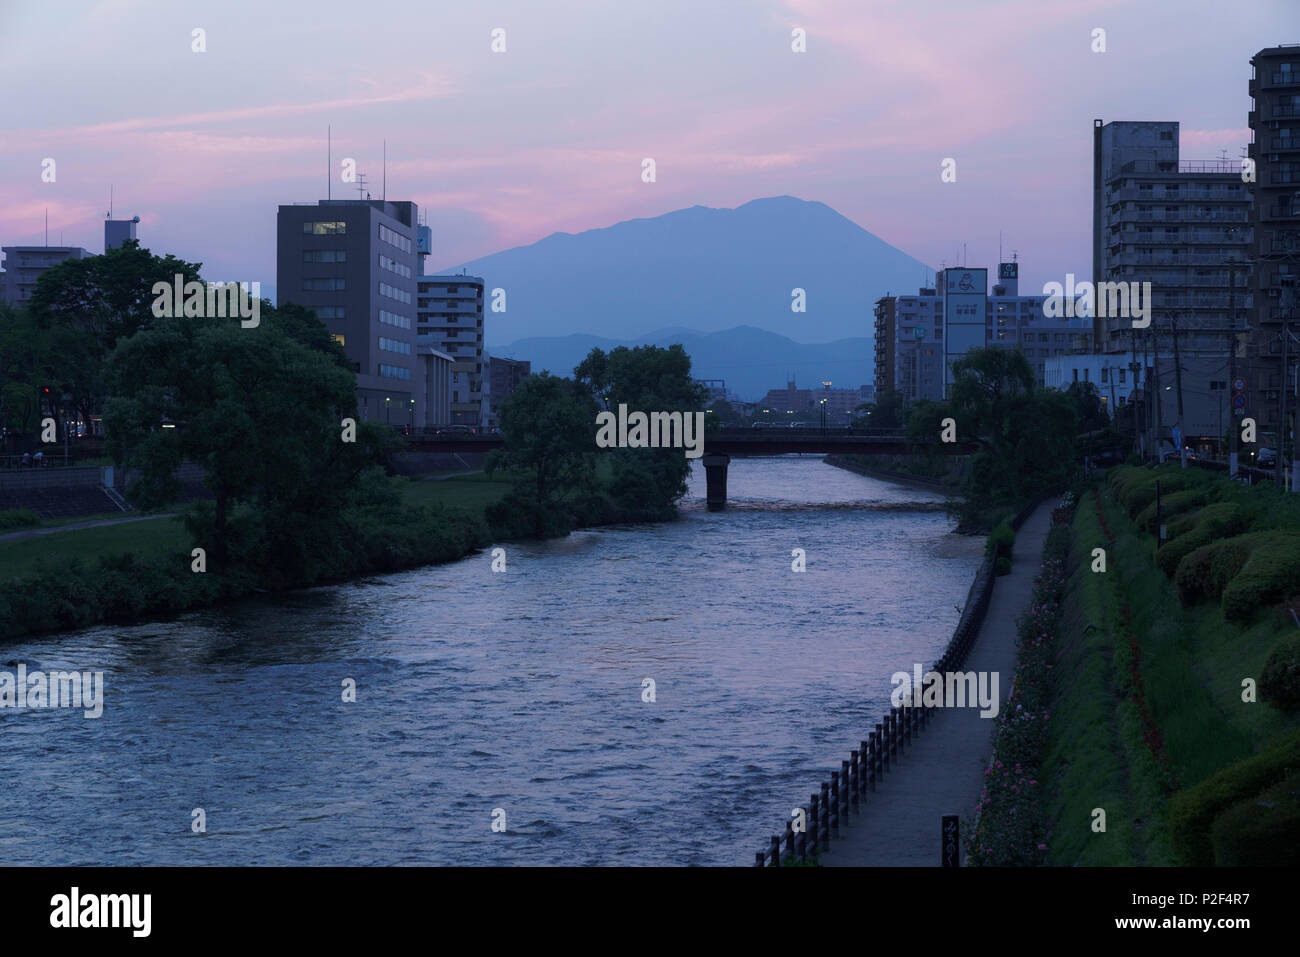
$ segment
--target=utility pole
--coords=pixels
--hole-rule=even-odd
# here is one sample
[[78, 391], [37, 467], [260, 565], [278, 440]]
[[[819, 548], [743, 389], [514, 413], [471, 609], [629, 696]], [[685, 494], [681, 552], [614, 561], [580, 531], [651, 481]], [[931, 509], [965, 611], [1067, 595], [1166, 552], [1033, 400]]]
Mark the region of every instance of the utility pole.
[[[1131, 353], [1128, 365], [1132, 379], [1132, 386], [1135, 393], [1141, 383], [1139, 379], [1140, 366], [1137, 360], [1136, 341], [1138, 332], [1130, 326]], [[1134, 435], [1140, 455], [1145, 445], [1145, 411], [1139, 420], [1138, 410], [1145, 404], [1134, 403], [1133, 412]]]
[[1157, 465], [1160, 463], [1159, 432], [1162, 425], [1161, 389], [1159, 364], [1160, 358], [1158, 336], [1158, 329], [1153, 325], [1151, 330], [1153, 345], [1153, 367], [1154, 377], [1155, 415], [1153, 435], [1153, 447], [1155, 452]]
[[[1230, 283], [1230, 325], [1228, 338], [1229, 352], [1229, 385], [1235, 390], [1233, 384], [1237, 378], [1236, 365], [1237, 342], [1236, 337], [1237, 318], [1235, 292], [1235, 281], [1236, 269], [1234, 265], [1229, 265]], [[1229, 476], [1235, 478], [1238, 473], [1238, 452], [1239, 432], [1236, 419], [1236, 411], [1231, 404], [1231, 391], [1229, 397]]]
[[1279, 395], [1280, 410], [1279, 433], [1275, 458], [1275, 486], [1281, 490], [1286, 490], [1284, 479], [1284, 458], [1288, 428], [1287, 423], [1288, 357], [1288, 325], [1285, 306], [1282, 308], [1282, 318], [1281, 373]]
[[1178, 417], [1178, 436], [1177, 445], [1182, 469], [1187, 469], [1186, 446], [1186, 440], [1180, 356], [1178, 338], [1177, 313], [1172, 313], [1171, 318], [1171, 327], [1173, 338]]

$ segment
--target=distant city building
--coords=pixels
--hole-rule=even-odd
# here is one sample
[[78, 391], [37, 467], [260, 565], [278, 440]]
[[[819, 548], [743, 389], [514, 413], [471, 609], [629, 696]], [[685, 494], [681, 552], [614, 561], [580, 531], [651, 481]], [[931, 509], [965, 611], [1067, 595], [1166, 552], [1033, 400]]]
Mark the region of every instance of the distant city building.
[[416, 350], [417, 356], [424, 366], [423, 373], [426, 415], [421, 426], [425, 428], [451, 424], [452, 373], [454, 362], [453, 357], [438, 349], [422, 336]]
[[729, 394], [726, 388], [725, 380], [719, 379], [692, 379], [693, 383], [704, 388], [707, 394], [705, 400], [707, 408], [717, 403], [724, 402], [732, 403], [736, 397]]
[[105, 252], [111, 249], [118, 248], [128, 241], [137, 240], [136, 227], [140, 220], [138, 216], [128, 220], [119, 220], [107, 219], [104, 224], [104, 244]]
[[490, 382], [490, 417], [492, 426], [499, 424], [498, 408], [501, 402], [512, 394], [519, 385], [531, 372], [531, 363], [526, 360], [518, 360], [493, 356], [489, 360]]
[[915, 296], [886, 296], [876, 302], [876, 396], [892, 389], [900, 393], [906, 402], [944, 399], [950, 365], [973, 348], [993, 346], [1023, 349], [1039, 385], [1043, 384], [1047, 359], [1060, 354], [1089, 351], [1091, 319], [1046, 316], [1044, 295], [1018, 295], [1018, 262], [999, 263], [998, 278], [989, 293], [986, 269], [951, 268], [937, 274], [935, 289], [921, 288]]
[[[828, 422], [843, 424], [863, 401], [861, 387], [857, 389], [838, 389], [821, 386], [808, 389], [799, 389], [794, 381], [788, 381], [785, 389], [774, 389], [769, 391], [757, 407], [761, 417], [787, 416], [793, 418], [812, 413], [820, 416], [824, 402]], [[764, 409], [771, 414], [764, 416]]]
[[420, 343], [430, 345], [452, 357], [452, 394], [450, 402], [450, 424], [463, 424], [478, 427], [487, 426], [491, 412], [488, 399], [491, 393], [490, 374], [486, 368], [488, 358], [484, 349], [483, 309], [485, 284], [482, 277], [464, 275], [423, 276], [418, 277], [417, 328]]
[[46, 271], [69, 259], [85, 259], [95, 255], [85, 248], [62, 246], [5, 246], [0, 248], [3, 253], [3, 271], [0, 275], [0, 301], [15, 308], [24, 305], [31, 297], [38, 279]]
[[428, 387], [422, 380], [428, 364], [417, 356], [416, 318], [416, 279], [423, 269], [416, 245], [417, 207], [413, 202], [359, 200], [323, 200], [315, 204], [280, 205], [277, 220], [277, 283], [279, 303], [294, 302], [314, 310], [353, 363], [357, 376], [358, 411], [362, 418], [397, 425], [429, 425]]
[[[1093, 282], [1151, 283], [1151, 328], [1161, 332], [1161, 349], [1172, 349], [1169, 330], [1177, 322], [1181, 352], [1226, 355], [1226, 333], [1235, 309], [1249, 308], [1245, 271], [1228, 269], [1227, 264], [1244, 261], [1250, 240], [1251, 189], [1243, 180], [1240, 160], [1180, 161], [1178, 122], [1110, 122], [1094, 121]], [[1098, 351], [1119, 352], [1133, 349], [1142, 332], [1133, 328], [1131, 316], [1102, 316], [1098, 308], [1093, 323], [1094, 346]]]
[[[1256, 262], [1250, 281], [1250, 368], [1238, 372], [1248, 380], [1246, 415], [1256, 418], [1262, 433], [1276, 436], [1282, 427], [1279, 405], [1283, 388], [1295, 395], [1294, 361], [1300, 357], [1300, 347], [1293, 338], [1287, 347], [1288, 369], [1282, 370], [1282, 322], [1285, 317], [1294, 336], [1300, 316], [1300, 70], [1300, 45], [1292, 44], [1262, 49], [1253, 57], [1249, 93], [1255, 102], [1247, 117], [1253, 140], [1247, 154], [1255, 163], [1254, 204], [1251, 216], [1252, 238], [1250, 257]], [[1294, 431], [1295, 400], [1288, 402], [1288, 431]]]
[[811, 391], [807, 389], [798, 389], [795, 382], [791, 380], [784, 389], [774, 389], [768, 391], [759, 405], [760, 411], [765, 410], [769, 411], [774, 415], [789, 415], [811, 411], [813, 401]]

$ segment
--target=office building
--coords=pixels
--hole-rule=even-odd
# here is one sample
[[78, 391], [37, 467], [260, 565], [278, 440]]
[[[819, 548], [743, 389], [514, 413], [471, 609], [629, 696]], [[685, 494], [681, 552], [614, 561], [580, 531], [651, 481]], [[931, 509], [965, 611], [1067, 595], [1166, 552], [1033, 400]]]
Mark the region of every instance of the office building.
[[95, 255], [82, 247], [59, 246], [5, 246], [0, 249], [3, 253], [3, 271], [0, 275], [0, 301], [16, 309], [30, 300], [38, 279], [46, 271], [69, 259], [84, 259]]
[[485, 284], [482, 277], [464, 275], [420, 275], [417, 280], [417, 330], [420, 343], [430, 345], [453, 358], [449, 423], [483, 427], [487, 426], [491, 411], [489, 403], [491, 385], [484, 345], [483, 309]]
[[314, 310], [346, 352], [357, 374], [358, 414], [364, 419], [392, 424], [420, 426], [428, 424], [427, 387], [421, 380], [427, 364], [418, 358], [415, 324], [416, 277], [421, 273], [420, 254], [416, 249], [417, 210], [416, 203], [357, 199], [279, 206], [277, 230], [277, 284], [280, 303], [294, 302]]
[[494, 426], [499, 424], [498, 409], [501, 402], [510, 396], [523, 380], [530, 374], [532, 364], [528, 361], [492, 356], [489, 361], [490, 394], [489, 398], [490, 416], [490, 424]]
[[[1247, 379], [1245, 415], [1255, 418], [1264, 440], [1272, 446], [1281, 428], [1282, 390], [1288, 390], [1287, 405], [1288, 431], [1294, 431], [1296, 401], [1295, 360], [1300, 357], [1300, 344], [1294, 336], [1300, 335], [1300, 275], [1300, 43], [1262, 49], [1251, 59], [1252, 73], [1248, 88], [1254, 104], [1247, 117], [1252, 136], [1247, 156], [1255, 162], [1254, 204], [1251, 221], [1253, 233], [1250, 255], [1255, 264], [1250, 281], [1252, 308], [1250, 312], [1249, 361], [1243, 374]], [[1282, 320], [1286, 319], [1293, 337], [1286, 344], [1287, 370], [1283, 370]]]
[[104, 224], [104, 245], [105, 251], [121, 247], [125, 242], [137, 240], [136, 226], [140, 221], [138, 215], [128, 220], [119, 220], [107, 219]]
[[1093, 283], [1151, 283], [1151, 325], [1146, 333], [1134, 329], [1132, 315], [1102, 316], [1099, 307], [1093, 320], [1093, 345], [1096, 351], [1119, 352], [1133, 349], [1140, 335], [1159, 332], [1162, 350], [1172, 350], [1171, 328], [1176, 324], [1182, 353], [1226, 355], [1226, 335], [1235, 311], [1249, 308], [1244, 262], [1250, 240], [1251, 189], [1243, 180], [1240, 160], [1185, 161], [1180, 159], [1178, 122], [1095, 122], [1093, 186]]

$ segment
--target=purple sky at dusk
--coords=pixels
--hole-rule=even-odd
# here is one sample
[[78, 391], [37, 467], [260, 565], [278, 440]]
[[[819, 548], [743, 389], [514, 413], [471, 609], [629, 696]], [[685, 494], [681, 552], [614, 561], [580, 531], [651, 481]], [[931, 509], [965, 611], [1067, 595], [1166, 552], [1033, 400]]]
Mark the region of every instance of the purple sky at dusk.
[[[1249, 57], [1261, 47], [1300, 41], [1300, 4], [1293, 0], [806, 0], [598, 2], [254, 2], [178, 3], [161, 0], [74, 3], [1, 0], [0, 13], [0, 236], [3, 245], [41, 243], [47, 207], [51, 240], [100, 252], [111, 183], [117, 217], [140, 216], [143, 245], [203, 263], [209, 279], [260, 280], [265, 294], [274, 287], [276, 205], [324, 198], [327, 124], [333, 124], [334, 198], [357, 195], [338, 179], [339, 161], [352, 156], [380, 196], [382, 140], [388, 139], [387, 197], [418, 202], [434, 232], [433, 270], [565, 231], [575, 232], [693, 205], [734, 207], [754, 198], [784, 194], [821, 201], [923, 262], [955, 264], [965, 242], [970, 266], [996, 264], [999, 229], [1022, 261], [1022, 293], [1089, 270], [1092, 119], [1180, 120], [1183, 159], [1238, 158], [1247, 142]], [[939, 181], [942, 158], [957, 159], [957, 183]], [[807, 30], [807, 54], [790, 51], [793, 27]], [[641, 158], [655, 158], [658, 182], [641, 182]], [[507, 53], [489, 51], [494, 27], [506, 29]], [[190, 52], [194, 27], [206, 29], [207, 53]], [[1089, 50], [1094, 27], [1106, 29], [1107, 53]], [[57, 182], [40, 181], [45, 156], [57, 160]]]

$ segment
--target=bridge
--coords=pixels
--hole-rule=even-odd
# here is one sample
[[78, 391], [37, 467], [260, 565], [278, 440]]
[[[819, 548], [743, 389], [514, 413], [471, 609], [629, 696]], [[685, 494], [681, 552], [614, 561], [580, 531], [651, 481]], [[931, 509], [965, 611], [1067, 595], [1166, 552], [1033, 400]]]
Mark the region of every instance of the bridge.
[[[881, 429], [771, 427], [767, 428], [723, 428], [706, 432], [701, 460], [706, 472], [706, 499], [709, 510], [725, 509], [727, 472], [732, 456], [765, 456], [792, 453], [860, 455], [907, 455], [913, 450], [904, 433]], [[450, 432], [445, 429], [417, 431], [407, 436], [408, 448], [413, 451], [458, 453], [485, 452], [505, 447], [504, 435], [491, 433]], [[965, 455], [975, 452], [979, 445], [970, 442], [934, 443], [931, 448], [936, 454]]]

